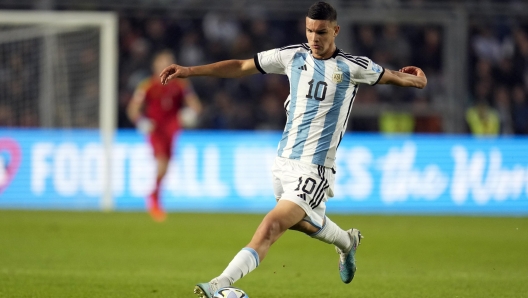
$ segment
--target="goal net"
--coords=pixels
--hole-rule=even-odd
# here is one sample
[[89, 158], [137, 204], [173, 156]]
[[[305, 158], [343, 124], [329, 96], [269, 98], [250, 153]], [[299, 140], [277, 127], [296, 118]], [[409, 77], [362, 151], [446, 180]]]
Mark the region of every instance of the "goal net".
[[[65, 129], [76, 128], [86, 128], [99, 129], [106, 162], [105, 176], [110, 179], [113, 134], [116, 128], [117, 74], [117, 18], [115, 14], [104, 12], [51, 12], [35, 11], [29, 12], [0, 10], [0, 126], [17, 127], [35, 127]], [[104, 179], [105, 183], [102, 202], [102, 208], [109, 209], [111, 204], [111, 187], [108, 179]]]
[[114, 16], [109, 14], [80, 13], [24, 12], [0, 11], [0, 104], [8, 116], [4, 116], [3, 125], [29, 127], [78, 128], [100, 127], [103, 108], [100, 104], [102, 98], [110, 95], [115, 86], [107, 87], [103, 86], [106, 79], [115, 78], [115, 69], [111, 70], [101, 61], [114, 59], [115, 50], [104, 51], [113, 45], [104, 43], [104, 34], [112, 34], [115, 29], [110, 27], [115, 25]]

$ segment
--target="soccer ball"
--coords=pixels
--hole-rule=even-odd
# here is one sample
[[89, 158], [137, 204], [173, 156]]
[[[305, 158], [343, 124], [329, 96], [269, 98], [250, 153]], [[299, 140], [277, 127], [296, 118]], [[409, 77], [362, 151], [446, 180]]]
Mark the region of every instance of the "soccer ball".
[[246, 293], [242, 290], [238, 288], [232, 287], [225, 287], [220, 289], [214, 293], [212, 298], [249, 298]]

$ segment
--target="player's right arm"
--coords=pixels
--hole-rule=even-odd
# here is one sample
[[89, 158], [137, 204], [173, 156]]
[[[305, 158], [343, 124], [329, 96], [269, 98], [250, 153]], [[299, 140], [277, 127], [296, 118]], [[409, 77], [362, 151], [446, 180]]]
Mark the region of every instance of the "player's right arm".
[[177, 78], [185, 78], [195, 76], [209, 76], [223, 78], [236, 78], [258, 73], [259, 72], [255, 64], [254, 59], [249, 59], [245, 60], [227, 60], [205, 65], [186, 67], [175, 64], [170, 65], [163, 70], [160, 74], [161, 83], [166, 85], [168, 81]]
[[146, 94], [146, 88], [142, 83], [136, 89], [131, 100], [128, 105], [126, 111], [127, 115], [131, 122], [135, 124], [137, 129], [142, 133], [147, 134], [151, 132], [154, 128], [154, 123], [147, 118], [143, 116], [143, 109], [145, 104]]
[[139, 87], [135, 90], [135, 91], [132, 98], [129, 103], [126, 110], [128, 118], [132, 123], [136, 123], [141, 117], [145, 99], [146, 93], [144, 89]]

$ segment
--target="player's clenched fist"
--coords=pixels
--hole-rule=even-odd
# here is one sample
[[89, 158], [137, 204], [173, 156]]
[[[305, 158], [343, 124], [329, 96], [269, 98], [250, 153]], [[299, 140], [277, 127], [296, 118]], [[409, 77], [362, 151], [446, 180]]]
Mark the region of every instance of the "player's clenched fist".
[[189, 69], [186, 67], [181, 66], [176, 64], [172, 64], [167, 67], [160, 73], [161, 83], [164, 85], [166, 85], [168, 81], [169, 81], [176, 78], [185, 78], [189, 76]]
[[423, 70], [415, 66], [407, 66], [402, 68], [398, 71], [405, 73], [413, 75], [420, 77], [425, 77]]

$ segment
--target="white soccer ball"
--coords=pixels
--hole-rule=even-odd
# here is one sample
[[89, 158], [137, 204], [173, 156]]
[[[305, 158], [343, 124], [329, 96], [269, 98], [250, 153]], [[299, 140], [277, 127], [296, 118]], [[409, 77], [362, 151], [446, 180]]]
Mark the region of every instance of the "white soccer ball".
[[232, 287], [225, 287], [220, 289], [214, 293], [212, 298], [249, 298], [246, 293], [242, 290], [238, 288]]

